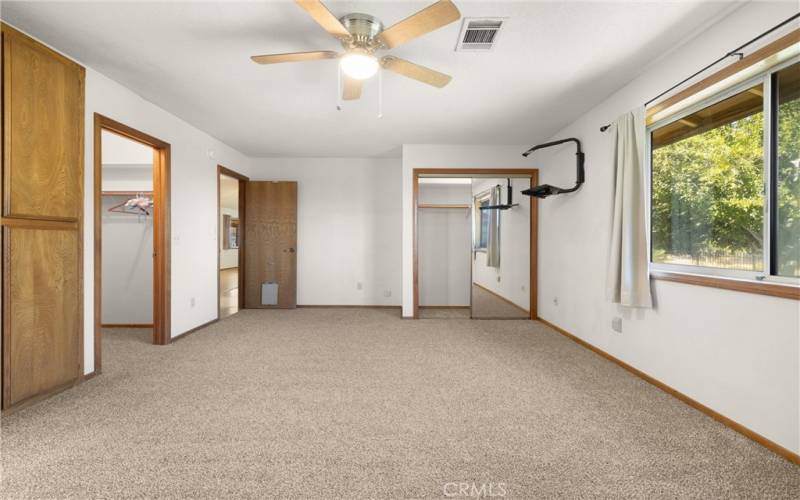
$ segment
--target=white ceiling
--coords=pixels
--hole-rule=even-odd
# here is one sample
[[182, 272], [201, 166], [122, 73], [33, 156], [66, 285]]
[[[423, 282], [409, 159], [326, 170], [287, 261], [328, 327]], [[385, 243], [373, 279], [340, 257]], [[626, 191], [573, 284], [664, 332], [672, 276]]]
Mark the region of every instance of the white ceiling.
[[[149, 100], [250, 156], [398, 156], [403, 143], [478, 144], [526, 144], [544, 140], [639, 74], [653, 58], [661, 55], [730, 11], [735, 2], [706, 1], [542, 2], [538, 1], [490, 2], [455, 0], [464, 17], [496, 16], [508, 18], [493, 52], [454, 52], [461, 23], [456, 23], [394, 49], [391, 53], [454, 76], [452, 84], [440, 90], [387, 72], [383, 79], [383, 118], [377, 118], [377, 78], [367, 83], [362, 99], [337, 111], [336, 60], [260, 66], [250, 62], [249, 55], [312, 50], [338, 50], [338, 43], [290, 1], [104, 2], [23, 2], [3, 0], [2, 18], [129, 88]], [[388, 26], [433, 2], [397, 1], [328, 1], [328, 6], [337, 17], [354, 11], [376, 15]]]

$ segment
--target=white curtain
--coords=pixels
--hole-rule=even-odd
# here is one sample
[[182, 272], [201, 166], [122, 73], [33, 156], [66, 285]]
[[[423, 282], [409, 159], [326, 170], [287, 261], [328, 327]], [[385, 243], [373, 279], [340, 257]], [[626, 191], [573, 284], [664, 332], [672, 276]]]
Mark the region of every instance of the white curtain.
[[645, 139], [644, 107], [622, 115], [616, 122], [616, 141], [614, 159], [616, 176], [614, 209], [607, 281], [607, 299], [624, 306], [652, 308], [652, 301], [648, 271], [648, 254], [646, 228], [645, 181], [644, 164]]
[[[500, 222], [501, 210], [497, 209], [489, 210], [489, 226], [487, 246], [487, 267], [500, 268]], [[489, 204], [493, 206], [501, 204], [502, 188], [498, 185], [491, 189], [490, 201]]]

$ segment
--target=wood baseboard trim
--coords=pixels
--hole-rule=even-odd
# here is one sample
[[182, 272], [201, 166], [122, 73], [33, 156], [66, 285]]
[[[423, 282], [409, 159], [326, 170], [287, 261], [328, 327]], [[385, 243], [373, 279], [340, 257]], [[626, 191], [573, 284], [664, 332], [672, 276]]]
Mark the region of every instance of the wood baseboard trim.
[[[521, 307], [510, 300], [483, 286], [473, 281], [473, 285], [502, 300], [503, 301], [525, 313], [526, 315], [530, 315], [530, 311]], [[503, 319], [508, 319], [506, 318], [500, 318]]]
[[538, 321], [548, 326], [569, 339], [614, 363], [636, 376], [658, 388], [735, 431], [745, 436], [780, 456], [800, 466], [800, 455], [793, 452], [723, 415], [671, 387], [587, 342], [559, 327], [539, 317]]
[[151, 323], [149, 324], [102, 324], [100, 328], [153, 328], [153, 324]]
[[203, 329], [204, 328], [218, 322], [219, 318], [210, 321], [193, 328], [182, 333], [174, 337], [172, 337], [170, 343], [184, 338], [191, 334]]

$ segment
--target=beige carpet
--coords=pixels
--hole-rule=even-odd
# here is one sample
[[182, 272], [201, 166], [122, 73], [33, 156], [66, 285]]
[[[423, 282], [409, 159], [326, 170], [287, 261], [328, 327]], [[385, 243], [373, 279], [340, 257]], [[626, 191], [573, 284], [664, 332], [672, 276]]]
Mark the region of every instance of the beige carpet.
[[528, 312], [488, 291], [481, 287], [474, 284], [472, 286], [472, 317], [478, 319], [484, 318], [489, 319], [527, 319], [531, 317]]
[[800, 492], [800, 469], [542, 325], [526, 321], [413, 321], [400, 319], [394, 310], [301, 309], [292, 311], [244, 311], [164, 348], [148, 344], [145, 331], [112, 331], [104, 339], [104, 372], [101, 376], [2, 421], [3, 498], [385, 498], [442, 497], [449, 483], [503, 486], [508, 498], [599, 497], [668, 498], [788, 498]]

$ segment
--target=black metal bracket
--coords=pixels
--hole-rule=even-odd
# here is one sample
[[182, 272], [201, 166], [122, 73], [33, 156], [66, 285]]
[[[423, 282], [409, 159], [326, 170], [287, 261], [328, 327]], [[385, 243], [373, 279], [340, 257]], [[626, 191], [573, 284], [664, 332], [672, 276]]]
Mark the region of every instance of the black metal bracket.
[[576, 155], [577, 169], [576, 173], [577, 177], [575, 186], [571, 188], [562, 188], [547, 184], [541, 185], [522, 191], [522, 194], [539, 198], [545, 198], [549, 196], [574, 192], [578, 190], [585, 180], [585, 174], [584, 167], [585, 155], [582, 151], [581, 146], [581, 142], [576, 138], [568, 138], [534, 146], [521, 155], [527, 157], [534, 151], [562, 144], [568, 142], [575, 142], [577, 149]]
[[518, 206], [520, 204], [513, 204], [513, 192], [511, 184], [510, 178], [507, 178], [507, 203], [498, 205], [491, 205], [479, 207], [480, 210], [507, 210], [514, 207]]

